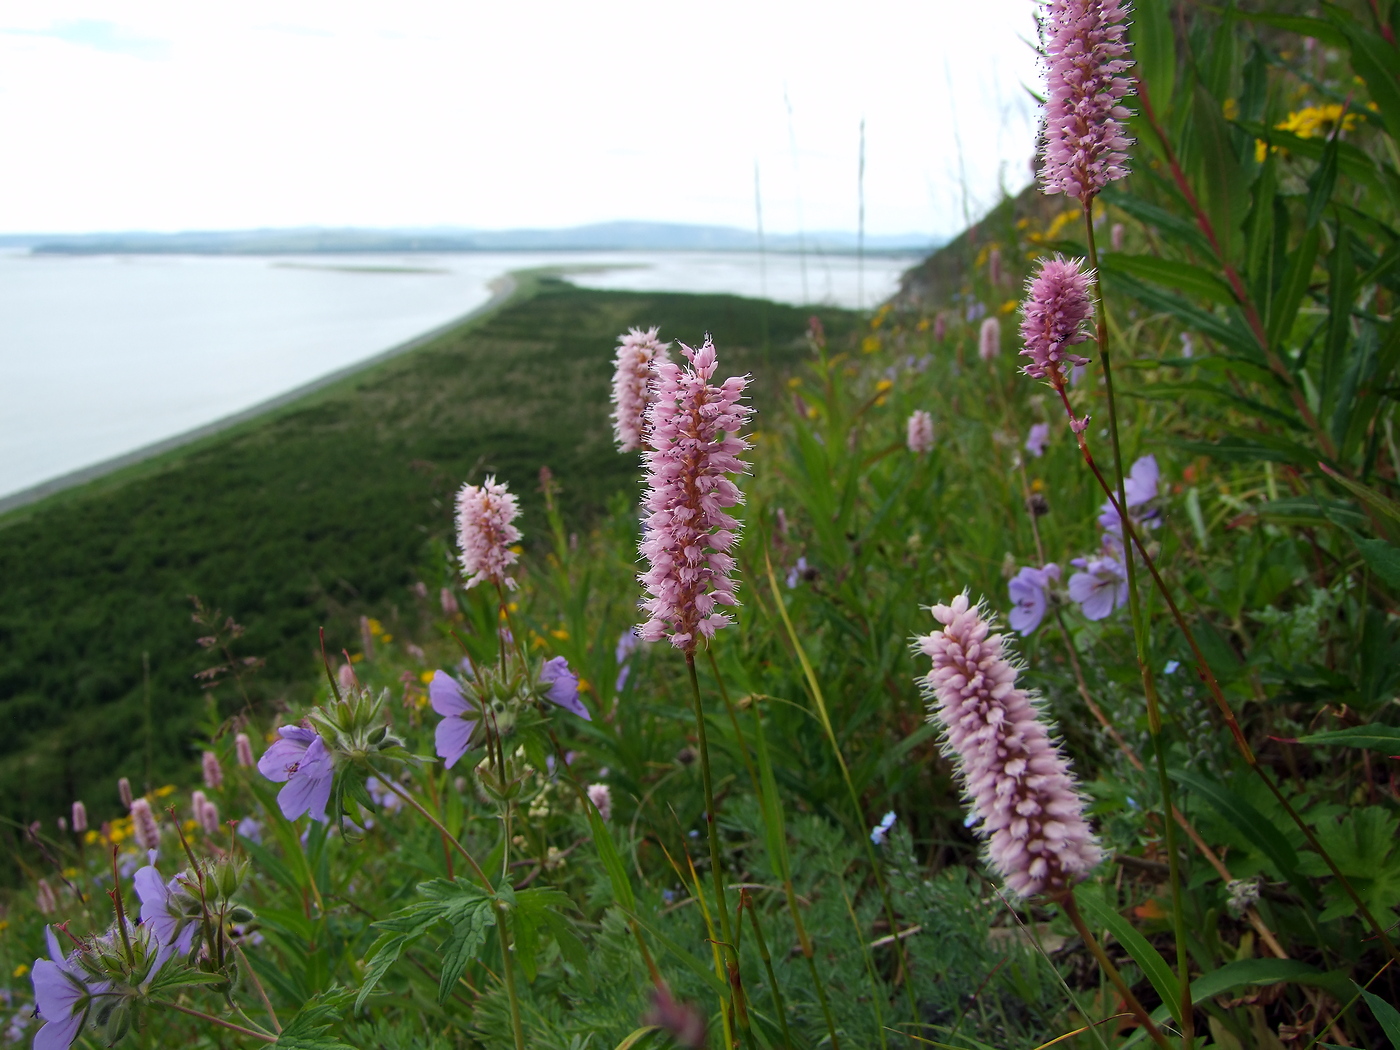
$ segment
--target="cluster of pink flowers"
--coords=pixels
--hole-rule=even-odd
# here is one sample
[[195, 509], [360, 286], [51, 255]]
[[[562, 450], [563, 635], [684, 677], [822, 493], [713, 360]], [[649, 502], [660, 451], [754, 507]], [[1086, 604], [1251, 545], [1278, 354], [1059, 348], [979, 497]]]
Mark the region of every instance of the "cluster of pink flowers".
[[1001, 332], [999, 319], [993, 316], [984, 319], [979, 330], [978, 349], [978, 357], [985, 362], [989, 362], [996, 358], [1001, 353]]
[[1132, 79], [1123, 75], [1133, 64], [1126, 56], [1127, 5], [1120, 0], [1049, 0], [1042, 24], [1042, 41], [1047, 70], [1047, 101], [1045, 107], [1044, 151], [1041, 178], [1046, 193], [1061, 193], [1087, 203], [1110, 182], [1128, 175], [1126, 149], [1131, 143], [1121, 123], [1131, 115], [1121, 102], [1132, 91]]
[[1067, 368], [1087, 364], [1088, 359], [1070, 352], [1069, 348], [1085, 341], [1089, 337], [1084, 325], [1093, 313], [1090, 291], [1090, 274], [1084, 271], [1080, 262], [1057, 257], [1041, 261], [1038, 271], [1029, 283], [1027, 296], [1022, 305], [1021, 335], [1025, 345], [1020, 355], [1031, 359], [1023, 371], [1032, 378], [1048, 379], [1058, 387], [1065, 382]]
[[908, 418], [906, 428], [906, 443], [910, 452], [917, 454], [923, 454], [931, 451], [934, 445], [934, 436], [932, 415], [928, 411], [920, 409], [914, 411]]
[[1062, 891], [1085, 876], [1099, 862], [1100, 849], [1084, 816], [1084, 805], [1061, 749], [1053, 742], [1030, 693], [1016, 686], [1018, 668], [1004, 653], [1005, 637], [994, 633], [987, 614], [964, 594], [930, 610], [942, 629], [917, 639], [915, 646], [932, 659], [931, 671], [921, 680], [933, 719], [945, 728], [945, 751], [953, 760], [987, 846], [988, 860], [1013, 892], [1023, 897]]
[[668, 361], [669, 343], [659, 342], [657, 326], [644, 331], [636, 327], [620, 338], [616, 353], [612, 397], [615, 440], [620, 452], [639, 451], [644, 447], [647, 410], [654, 398], [652, 390], [656, 364]]
[[512, 523], [520, 513], [517, 499], [504, 483], [497, 483], [494, 476], [488, 476], [481, 486], [464, 485], [457, 496], [457, 535], [465, 586], [469, 589], [484, 581], [513, 589], [516, 582], [506, 575], [506, 570], [517, 561], [517, 554], [509, 548], [521, 538], [521, 533]]
[[750, 446], [738, 434], [753, 411], [740, 403], [749, 378], [732, 376], [717, 388], [709, 383], [717, 368], [716, 350], [708, 336], [699, 351], [680, 344], [689, 367], [663, 362], [657, 365], [656, 399], [648, 411], [647, 490], [642, 503], [649, 516], [640, 550], [650, 566], [639, 578], [649, 596], [642, 605], [649, 617], [637, 632], [642, 639], [653, 642], [667, 637], [676, 648], [693, 652], [701, 636], [708, 638], [732, 620], [716, 606], [736, 606], [733, 556], [728, 553], [737, 541], [739, 523], [725, 510], [743, 503], [742, 492], [729, 476], [747, 469], [739, 454]]

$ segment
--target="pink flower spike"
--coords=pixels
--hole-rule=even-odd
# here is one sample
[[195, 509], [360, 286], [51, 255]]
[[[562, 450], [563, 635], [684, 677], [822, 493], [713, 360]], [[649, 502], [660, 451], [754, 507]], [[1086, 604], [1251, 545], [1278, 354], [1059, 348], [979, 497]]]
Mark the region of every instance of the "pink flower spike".
[[750, 446], [739, 434], [753, 411], [740, 403], [748, 377], [732, 377], [718, 387], [709, 383], [717, 367], [716, 351], [709, 336], [698, 351], [681, 344], [687, 367], [664, 361], [657, 365], [656, 399], [648, 411], [647, 489], [642, 502], [647, 515], [640, 551], [650, 566], [639, 578], [648, 595], [642, 605], [649, 617], [637, 633], [646, 642], [668, 638], [675, 647], [693, 653], [701, 636], [708, 638], [733, 620], [716, 606], [737, 606], [734, 557], [728, 552], [737, 544], [740, 523], [725, 510], [743, 503], [743, 495], [729, 475], [745, 472], [746, 464], [737, 457]]
[[979, 330], [978, 355], [983, 362], [990, 362], [1001, 353], [1001, 332], [999, 319], [993, 316], [985, 318]]
[[518, 560], [517, 554], [509, 548], [521, 538], [521, 533], [512, 523], [520, 513], [517, 500], [504, 483], [497, 483], [494, 476], [488, 476], [481, 486], [464, 485], [457, 496], [458, 521], [457, 526], [460, 559], [466, 588], [471, 588], [485, 581], [511, 589], [516, 587], [515, 581], [506, 575], [506, 570]]
[[1090, 295], [1090, 275], [1082, 270], [1079, 262], [1056, 257], [1041, 262], [1038, 270], [1028, 285], [1027, 295], [1022, 304], [1021, 334], [1025, 347], [1019, 354], [1031, 360], [1024, 370], [1029, 377], [1063, 381], [1066, 368], [1087, 364], [1088, 359], [1070, 352], [1068, 348], [1083, 342], [1089, 337], [1084, 323], [1094, 314]]
[[910, 452], [917, 454], [923, 454], [932, 450], [934, 443], [933, 423], [931, 415], [928, 411], [920, 409], [913, 412], [908, 418], [906, 442]]
[[1125, 133], [1123, 123], [1131, 114], [1121, 103], [1132, 92], [1133, 79], [1123, 75], [1133, 66], [1124, 37], [1129, 6], [1121, 0], [1047, 0], [1041, 20], [1041, 34], [1047, 74], [1043, 161], [1040, 176], [1046, 194], [1062, 193], [1087, 204], [1110, 182], [1128, 175], [1126, 150], [1133, 142]]
[[942, 628], [916, 640], [916, 647], [932, 659], [932, 669], [921, 681], [932, 720], [945, 730], [944, 752], [953, 760], [981, 836], [987, 841], [987, 860], [1016, 895], [1026, 897], [1065, 890], [1085, 876], [1100, 860], [1100, 849], [1084, 815], [1085, 800], [1078, 791], [1067, 760], [1036, 707], [1037, 696], [1016, 686], [1018, 667], [1005, 653], [1005, 637], [994, 633], [985, 609], [970, 604], [966, 591], [947, 604], [930, 609]]
[[668, 360], [669, 343], [661, 343], [658, 338], [659, 328], [653, 327], [644, 332], [636, 327], [620, 338], [616, 353], [612, 398], [615, 440], [621, 453], [643, 449], [646, 424], [646, 411], [654, 399], [655, 364]]

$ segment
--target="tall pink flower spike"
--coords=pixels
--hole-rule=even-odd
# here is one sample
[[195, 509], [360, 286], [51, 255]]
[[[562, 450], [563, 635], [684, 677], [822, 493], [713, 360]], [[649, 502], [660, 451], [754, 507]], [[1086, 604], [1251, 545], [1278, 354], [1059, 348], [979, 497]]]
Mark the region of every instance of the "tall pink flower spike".
[[1088, 363], [1088, 359], [1070, 352], [1069, 348], [1085, 341], [1089, 337], [1085, 324], [1094, 315], [1090, 294], [1090, 276], [1077, 261], [1058, 257], [1040, 260], [1039, 269], [1029, 283], [1022, 309], [1023, 318], [1020, 331], [1024, 344], [1020, 355], [1031, 359], [1023, 371], [1032, 378], [1049, 379], [1053, 385], [1062, 386], [1071, 367]]
[[1040, 22], [1047, 74], [1043, 163], [1040, 176], [1046, 194], [1062, 193], [1087, 204], [1110, 182], [1125, 177], [1128, 173], [1126, 151], [1132, 140], [1126, 136], [1122, 123], [1131, 115], [1121, 101], [1132, 92], [1133, 78], [1122, 76], [1134, 63], [1125, 57], [1130, 49], [1124, 41], [1129, 5], [1119, 0], [1047, 0]]
[[647, 409], [654, 399], [655, 364], [668, 360], [669, 343], [659, 342], [657, 326], [644, 331], [634, 327], [620, 338], [616, 353], [612, 397], [615, 440], [620, 452], [639, 451], [644, 445]]
[[930, 610], [943, 629], [916, 639], [916, 647], [933, 660], [930, 672], [920, 680], [932, 720], [945, 728], [944, 752], [952, 759], [985, 841], [988, 861], [1015, 894], [1024, 897], [1063, 891], [1084, 877], [1100, 861], [1100, 848], [1084, 816], [1084, 805], [1065, 758], [1038, 711], [1034, 695], [1015, 686], [1019, 668], [1005, 654], [1005, 636], [992, 633], [991, 619], [983, 606], [972, 606], [966, 592]]
[[512, 523], [520, 513], [517, 500], [504, 483], [497, 483], [494, 476], [488, 476], [482, 486], [464, 485], [457, 496], [458, 523], [457, 534], [465, 586], [469, 589], [483, 582], [490, 582], [511, 589], [516, 587], [515, 581], [506, 575], [506, 570], [518, 560], [517, 554], [509, 548], [521, 538], [521, 533]]
[[747, 465], [737, 456], [750, 446], [739, 434], [753, 410], [740, 402], [749, 377], [731, 377], [718, 387], [709, 384], [717, 366], [716, 351], [709, 336], [698, 351], [681, 344], [688, 368], [668, 361], [657, 364], [656, 399], [648, 411], [647, 489], [642, 504], [648, 515], [640, 551], [650, 566], [639, 578], [649, 596], [642, 604], [649, 617], [637, 633], [647, 642], [668, 638], [676, 648], [693, 653], [701, 636], [708, 638], [733, 620], [728, 614], [716, 611], [718, 605], [737, 606], [734, 558], [728, 553], [737, 542], [739, 523], [725, 510], [743, 503], [742, 493], [728, 475], [743, 473]]

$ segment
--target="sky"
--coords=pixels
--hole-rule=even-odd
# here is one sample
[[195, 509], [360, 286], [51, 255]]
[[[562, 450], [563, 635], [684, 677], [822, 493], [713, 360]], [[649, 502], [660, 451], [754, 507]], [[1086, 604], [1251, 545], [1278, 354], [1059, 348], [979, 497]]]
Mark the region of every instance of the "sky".
[[857, 228], [860, 125], [865, 120], [865, 228], [870, 233], [954, 234], [999, 198], [1029, 182], [1038, 89], [1033, 0], [847, 0], [709, 0], [705, 3], [551, 0], [395, 0], [391, 3], [350, 0], [33, 0], [0, 8], [0, 232], [166, 231], [308, 226], [516, 228], [569, 226], [624, 219], [755, 227], [757, 179], [764, 229], [786, 233]]

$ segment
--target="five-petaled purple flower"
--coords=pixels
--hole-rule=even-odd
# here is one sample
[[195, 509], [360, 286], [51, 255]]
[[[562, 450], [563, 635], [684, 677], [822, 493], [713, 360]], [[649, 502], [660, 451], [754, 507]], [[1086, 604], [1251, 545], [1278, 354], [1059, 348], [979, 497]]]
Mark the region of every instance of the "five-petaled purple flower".
[[555, 657], [545, 662], [539, 677], [540, 684], [547, 687], [545, 698], [587, 721], [591, 721], [591, 716], [579, 698], [579, 676], [570, 669], [564, 657]]
[[287, 820], [293, 820], [308, 812], [313, 819], [327, 822], [326, 806], [329, 800], [334, 770], [331, 752], [317, 732], [305, 725], [281, 726], [278, 731], [282, 738], [271, 745], [258, 762], [259, 771], [270, 781], [286, 783], [278, 795], [279, 806]]
[[458, 682], [444, 671], [437, 670], [429, 686], [429, 697], [433, 709], [443, 716], [435, 731], [436, 753], [445, 760], [445, 768], [451, 768], [468, 750], [471, 737], [477, 721], [463, 717], [467, 712], [476, 710], [467, 701]]
[[136, 892], [141, 902], [141, 921], [153, 934], [160, 947], [151, 971], [157, 973], [168, 957], [177, 954], [183, 956], [190, 952], [196, 932], [196, 925], [185, 916], [172, 909], [173, 899], [176, 895], [185, 895], [183, 879], [178, 875], [164, 883], [157, 869], [152, 864], [136, 870], [133, 880]]
[[[1136, 508], [1142, 507], [1157, 497], [1160, 474], [1159, 468], [1154, 456], [1150, 454], [1135, 461], [1124, 479], [1125, 496], [1130, 519], [1135, 527], [1145, 524], [1154, 527], [1159, 524], [1157, 511], [1135, 513]], [[1122, 551], [1122, 527], [1118, 512], [1111, 501], [1104, 501], [1097, 523], [1105, 530], [1107, 542], [1117, 551]]]
[[1038, 423], [1031, 426], [1024, 448], [1036, 458], [1042, 457], [1049, 443], [1050, 432], [1048, 423]]
[[1127, 602], [1128, 590], [1125, 565], [1109, 552], [1096, 557], [1074, 559], [1071, 564], [1084, 570], [1069, 576], [1068, 587], [1070, 598], [1079, 605], [1085, 618], [1092, 621], [1104, 619], [1117, 607]]
[[1008, 618], [1010, 626], [1024, 637], [1034, 632], [1040, 624], [1046, 612], [1048, 603], [1048, 591], [1052, 580], [1059, 581], [1061, 574], [1059, 566], [1052, 562], [1042, 568], [1024, 567], [1009, 581], [1009, 591], [1013, 606]]
[[77, 1038], [88, 1016], [93, 999], [109, 991], [111, 986], [108, 982], [92, 982], [76, 963], [76, 950], [65, 959], [51, 927], [46, 927], [46, 938], [50, 959], [36, 960], [31, 975], [37, 1011], [44, 1024], [35, 1035], [33, 1043], [34, 1050], [67, 1050]]

